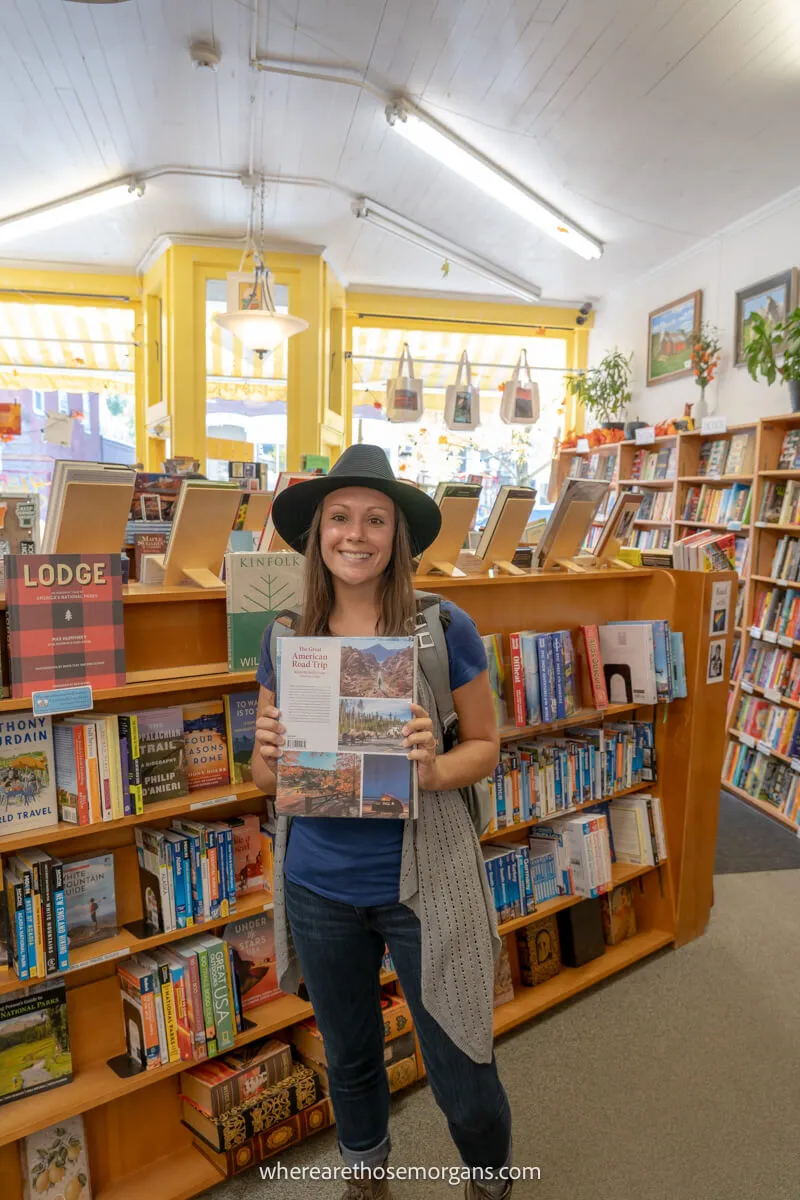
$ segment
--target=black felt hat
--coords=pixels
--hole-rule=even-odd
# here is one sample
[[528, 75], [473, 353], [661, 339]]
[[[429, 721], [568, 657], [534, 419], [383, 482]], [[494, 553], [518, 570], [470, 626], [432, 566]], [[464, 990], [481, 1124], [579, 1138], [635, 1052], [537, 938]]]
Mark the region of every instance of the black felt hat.
[[346, 449], [327, 475], [313, 477], [285, 489], [274, 499], [271, 514], [277, 532], [295, 550], [303, 554], [315, 511], [326, 495], [341, 488], [359, 486], [378, 490], [391, 498], [406, 518], [410, 536], [412, 555], [419, 555], [435, 540], [441, 526], [441, 511], [432, 498], [412, 484], [396, 479], [384, 450], [377, 445], [359, 444]]

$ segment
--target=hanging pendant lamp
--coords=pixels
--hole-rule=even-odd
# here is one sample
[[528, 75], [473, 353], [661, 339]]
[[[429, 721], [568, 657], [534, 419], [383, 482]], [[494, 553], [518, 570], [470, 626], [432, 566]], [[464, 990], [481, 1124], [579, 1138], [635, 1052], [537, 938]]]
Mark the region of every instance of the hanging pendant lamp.
[[258, 246], [254, 243], [253, 230], [253, 220], [255, 204], [255, 187], [253, 194], [245, 248], [240, 265], [240, 272], [248, 254], [252, 255], [255, 269], [253, 287], [245, 299], [243, 309], [217, 314], [214, 318], [218, 325], [238, 338], [244, 346], [262, 358], [290, 337], [307, 329], [309, 324], [307, 320], [277, 311], [272, 293], [271, 276], [264, 263], [264, 220], [265, 182], [262, 176], [260, 188], [261, 214]]

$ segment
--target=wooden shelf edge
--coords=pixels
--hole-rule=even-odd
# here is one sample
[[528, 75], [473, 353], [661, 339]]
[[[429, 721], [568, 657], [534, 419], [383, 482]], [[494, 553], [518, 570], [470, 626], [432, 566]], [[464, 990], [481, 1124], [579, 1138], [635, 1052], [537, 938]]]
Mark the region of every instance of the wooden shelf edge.
[[[134, 673], [123, 687], [95, 690], [92, 695], [96, 707], [107, 701], [202, 689], [215, 688], [221, 684], [228, 688], [234, 688], [249, 684], [255, 686], [256, 681], [255, 672], [230, 672], [220, 670], [187, 676], [164, 677], [162, 672], [159, 678], [137, 681], [137, 676], [143, 673]], [[33, 705], [30, 697], [0, 699], [0, 712], [28, 711]]]
[[655, 929], [640, 932], [617, 946], [607, 947], [603, 955], [579, 968], [562, 967], [561, 972], [554, 978], [532, 988], [521, 987], [514, 1000], [498, 1007], [494, 1015], [494, 1029], [496, 1037], [524, 1023], [548, 1009], [674, 942], [675, 934]]
[[601, 803], [607, 803], [619, 798], [657, 787], [658, 780], [650, 782], [641, 783], [603, 797], [599, 800], [591, 800], [575, 807], [548, 814], [542, 817], [537, 817], [525, 822], [517, 822], [513, 824], [501, 827], [480, 837], [481, 843], [489, 843], [498, 838], [530, 828], [542, 823], [547, 823], [573, 815]]
[[602, 709], [590, 708], [584, 708], [579, 710], [567, 717], [550, 723], [522, 726], [505, 725], [499, 728], [500, 741], [514, 741], [533, 736], [543, 735], [561, 729], [619, 715], [625, 712], [630, 712], [645, 706], [632, 703], [630, 704], [614, 704]]
[[751, 795], [742, 789], [723, 779], [721, 786], [726, 791], [747, 803], [752, 807], [765, 814], [778, 823], [783, 825], [794, 832], [798, 833], [798, 825], [778, 809], [769, 803]]
[[[585, 897], [581, 895], [564, 895], [544, 902], [532, 912], [508, 922], [498, 925], [498, 935], [502, 937], [557, 912], [580, 903]], [[615, 862], [612, 866], [612, 888], [635, 879], [656, 870], [663, 864], [651, 865], [634, 865]]]
[[155, 1198], [167, 1197], [171, 1200], [187, 1200], [223, 1181], [223, 1177], [212, 1164], [193, 1144], [149, 1163], [139, 1170], [121, 1178], [95, 1194], [95, 1200], [139, 1200], [146, 1195]]

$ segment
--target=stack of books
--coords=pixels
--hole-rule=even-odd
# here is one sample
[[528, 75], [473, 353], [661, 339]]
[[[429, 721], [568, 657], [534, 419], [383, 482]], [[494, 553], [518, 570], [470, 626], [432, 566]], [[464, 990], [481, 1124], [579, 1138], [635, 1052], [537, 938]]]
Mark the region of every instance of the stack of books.
[[673, 517], [673, 494], [671, 490], [665, 490], [647, 489], [643, 494], [636, 520], [671, 521]]
[[774, 757], [770, 757], [747, 745], [731, 740], [728, 745], [723, 768], [723, 780], [758, 800], [771, 804], [796, 824], [800, 813], [800, 775], [792, 769], [790, 765]]
[[800, 637], [800, 591], [792, 588], [771, 587], [763, 590], [759, 593], [755, 606], [750, 630], [758, 631], [763, 638], [767, 634], [774, 635], [774, 641], [783, 638], [794, 640]]
[[799, 710], [787, 708], [763, 699], [745, 694], [740, 699], [733, 730], [745, 744], [751, 743], [763, 747], [766, 752], [774, 751], [779, 755], [796, 758], [800, 752], [800, 729], [798, 725]]
[[639, 549], [651, 550], [668, 549], [671, 541], [671, 531], [667, 529], [639, 529], [634, 530], [628, 544]]
[[782, 579], [793, 582], [800, 579], [800, 539], [789, 536], [782, 536], [777, 543], [771, 564], [769, 575], [774, 578]]
[[664, 447], [657, 451], [637, 450], [634, 456], [631, 472], [631, 479], [648, 481], [657, 480], [672, 480], [676, 478], [677, 472], [677, 447]]
[[268, 464], [261, 462], [228, 461], [228, 477], [230, 482], [235, 482], [244, 490], [268, 490]]
[[723, 438], [704, 440], [701, 445], [697, 475], [713, 478], [725, 475], [749, 475], [753, 472], [755, 445], [755, 436], [751, 433], [734, 434], [729, 440]]
[[577, 688], [575, 655], [570, 631], [564, 630], [540, 635], [533, 630], [510, 634], [512, 684], [515, 724], [519, 727], [553, 722], [571, 716], [579, 707]]
[[800, 658], [795, 658], [791, 650], [753, 640], [749, 646], [741, 677], [743, 685], [779, 693], [792, 699], [796, 699], [795, 686], [800, 692]]
[[684, 570], [720, 571], [734, 569], [736, 558], [736, 538], [732, 532], [718, 533], [701, 531], [674, 542], [673, 551], [675, 569]]
[[606, 481], [611, 482], [615, 477], [617, 462], [617, 455], [613, 453], [596, 453], [589, 456], [577, 455], [573, 458], [570, 468], [569, 475], [574, 478]]
[[[2, 873], [5, 890], [5, 905], [8, 916], [8, 949], [12, 967], [20, 981], [45, 978], [69, 969], [69, 945], [67, 919], [67, 902], [63, 862], [40, 849], [23, 849], [7, 859]], [[88, 905], [86, 915], [89, 921]]]
[[683, 511], [683, 521], [706, 522], [710, 524], [727, 524], [731, 522], [747, 524], [750, 518], [750, 507], [751, 487], [749, 483], [738, 483], [726, 488], [705, 485], [689, 487]]

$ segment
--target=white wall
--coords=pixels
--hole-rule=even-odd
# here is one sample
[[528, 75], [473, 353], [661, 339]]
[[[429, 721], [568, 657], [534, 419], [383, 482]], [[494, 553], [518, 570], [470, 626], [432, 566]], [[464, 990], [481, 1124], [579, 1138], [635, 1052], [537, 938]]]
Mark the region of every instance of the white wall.
[[634, 351], [632, 393], [627, 419], [638, 418], [651, 423], [682, 414], [684, 403], [699, 400], [700, 391], [691, 376], [649, 387], [645, 386], [648, 312], [698, 289], [702, 289], [702, 315], [721, 330], [723, 347], [720, 371], [705, 393], [710, 410], [726, 415], [730, 424], [789, 411], [788, 388], [778, 382], [770, 388], [763, 382], [753, 382], [745, 367], [733, 367], [735, 291], [800, 264], [800, 188], [630, 284], [609, 294], [597, 308], [590, 338], [590, 363], [595, 365], [606, 351], [616, 346], [624, 352]]

